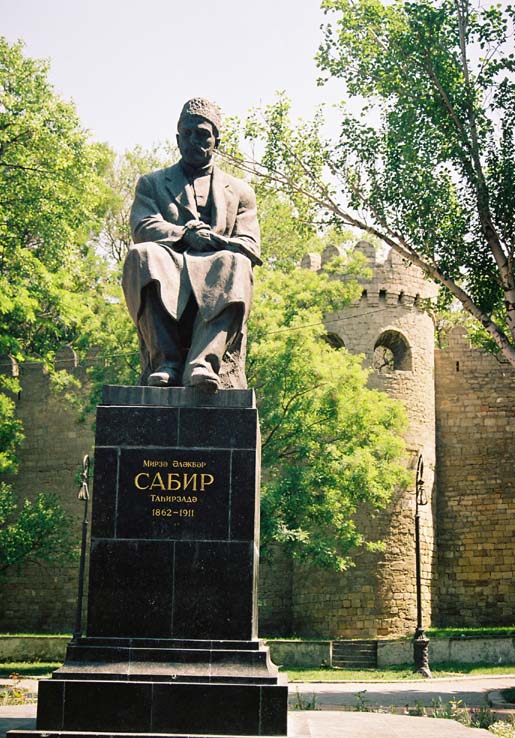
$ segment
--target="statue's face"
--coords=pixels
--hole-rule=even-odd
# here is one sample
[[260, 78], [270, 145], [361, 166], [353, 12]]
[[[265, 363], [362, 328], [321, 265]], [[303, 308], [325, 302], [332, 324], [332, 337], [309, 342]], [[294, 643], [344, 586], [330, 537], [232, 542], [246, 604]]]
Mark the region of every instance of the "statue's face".
[[219, 140], [211, 123], [200, 116], [192, 115], [182, 119], [179, 126], [177, 137], [177, 143], [183, 160], [192, 167], [199, 168], [209, 164], [215, 150], [218, 146]]

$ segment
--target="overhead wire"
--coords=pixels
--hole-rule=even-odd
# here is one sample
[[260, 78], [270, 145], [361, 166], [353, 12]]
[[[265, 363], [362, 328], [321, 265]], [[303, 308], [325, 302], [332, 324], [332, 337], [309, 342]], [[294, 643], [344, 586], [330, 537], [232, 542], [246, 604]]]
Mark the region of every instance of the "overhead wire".
[[[272, 335], [287, 332], [294, 332], [318, 326], [325, 326], [329, 324], [342, 322], [348, 320], [352, 320], [360, 318], [386, 310], [386, 307], [378, 307], [378, 308], [364, 312], [311, 323], [275, 329], [270, 331], [266, 331], [263, 335]], [[115, 352], [107, 354], [97, 354], [89, 361], [105, 360], [106, 358], [121, 357], [136, 356], [136, 352]], [[42, 361], [30, 361], [22, 361], [22, 366], [40, 366]], [[56, 364], [68, 362], [72, 359], [58, 358], [53, 362]], [[78, 366], [82, 366], [85, 362], [83, 360], [78, 362]], [[0, 366], [7, 366], [7, 363], [4, 364], [0, 363]]]

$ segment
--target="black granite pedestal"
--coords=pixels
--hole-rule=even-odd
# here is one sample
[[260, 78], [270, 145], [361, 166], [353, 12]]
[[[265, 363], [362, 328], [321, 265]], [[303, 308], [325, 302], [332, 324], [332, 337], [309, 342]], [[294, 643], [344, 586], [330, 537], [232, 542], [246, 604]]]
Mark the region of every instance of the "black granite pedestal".
[[[39, 686], [37, 730], [29, 735], [87, 735], [262, 736], [287, 735], [287, 686], [282, 683], [265, 647], [257, 638], [257, 582], [259, 531], [259, 428], [253, 393], [248, 390], [225, 390], [212, 395], [181, 388], [106, 387], [97, 415], [88, 605], [87, 634], [69, 643], [65, 664]], [[29, 733], [12, 730], [19, 738]]]

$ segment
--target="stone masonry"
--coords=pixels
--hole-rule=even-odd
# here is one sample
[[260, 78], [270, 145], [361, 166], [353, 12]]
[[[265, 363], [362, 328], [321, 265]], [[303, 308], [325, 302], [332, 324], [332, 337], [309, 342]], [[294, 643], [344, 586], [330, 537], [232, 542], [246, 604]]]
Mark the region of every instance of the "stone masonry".
[[[12, 483], [20, 499], [33, 499], [41, 492], [57, 494], [64, 510], [70, 515], [79, 546], [84, 505], [77, 500], [77, 473], [80, 469], [83, 455], [93, 451], [93, 433], [90, 419], [79, 423], [77, 410], [51, 389], [49, 375], [43, 371], [40, 363], [23, 364], [19, 370], [21, 389], [17, 402], [17, 414], [23, 424], [25, 439], [19, 451], [19, 473], [12, 479], [4, 480]], [[63, 567], [42, 562], [24, 566], [19, 570], [12, 571], [6, 581], [1, 583], [0, 629], [9, 632], [70, 632], [73, 628], [76, 607], [78, 563], [74, 561]], [[79, 378], [84, 378], [83, 368], [77, 366], [76, 355], [69, 349], [63, 349], [57, 356], [56, 369], [65, 369]], [[17, 373], [17, 369], [6, 356], [0, 363], [0, 371]]]
[[436, 352], [436, 388], [438, 475], [438, 621], [450, 625], [488, 625], [492, 623], [510, 625], [515, 622], [515, 589], [513, 580], [515, 572], [515, 379], [513, 368], [506, 362], [472, 348], [462, 328], [456, 326], [449, 337], [448, 346]]

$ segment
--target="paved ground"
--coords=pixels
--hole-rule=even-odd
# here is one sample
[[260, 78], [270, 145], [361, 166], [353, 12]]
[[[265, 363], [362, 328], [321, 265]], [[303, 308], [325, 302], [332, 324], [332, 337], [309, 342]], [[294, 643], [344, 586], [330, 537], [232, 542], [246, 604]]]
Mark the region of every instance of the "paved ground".
[[[485, 704], [489, 692], [498, 692], [515, 684], [515, 675], [499, 677], [468, 677], [452, 680], [437, 680], [405, 682], [376, 683], [302, 683], [290, 685], [290, 705], [296, 704], [299, 699], [312, 700], [315, 694], [318, 710], [301, 711], [290, 710], [288, 738], [492, 738], [492, 734], [485, 730], [468, 728], [450, 720], [382, 713], [352, 712], [345, 711], [346, 707], [356, 705], [356, 693], [366, 691], [363, 697], [371, 705], [393, 706], [400, 709], [407, 704], [429, 705], [440, 696], [443, 702], [459, 698], [470, 707]], [[0, 707], [0, 736], [13, 729], [30, 729], [35, 727], [35, 704]], [[23, 680], [19, 686], [34, 689], [36, 685], [34, 680]]]
[[[492, 734], [485, 730], [470, 729], [450, 720], [436, 720], [428, 718], [386, 714], [349, 712], [325, 710], [313, 711], [289, 712], [288, 738], [493, 738]], [[0, 735], [4, 735], [7, 730], [33, 729], [35, 725], [35, 706], [23, 706], [0, 707]]]
[[468, 728], [452, 720], [436, 719], [398, 715], [354, 712], [323, 711], [314, 712], [289, 713], [289, 738], [493, 738], [492, 734], [485, 730]]
[[440, 698], [444, 703], [454, 700], [460, 700], [469, 707], [478, 707], [486, 704], [487, 694], [492, 691], [499, 691], [515, 685], [515, 675], [507, 676], [467, 677], [452, 679], [439, 679], [393, 682], [298, 683], [290, 683], [290, 704], [298, 702], [297, 693], [302, 701], [311, 701], [314, 694], [316, 705], [322, 709], [337, 709], [346, 706], [356, 706], [358, 693], [362, 693], [362, 699], [370, 706], [399, 707], [420, 705], [429, 706]]
[[3, 737], [8, 730], [12, 730], [31, 729], [35, 728], [36, 704], [23, 705], [0, 706], [0, 736]]

